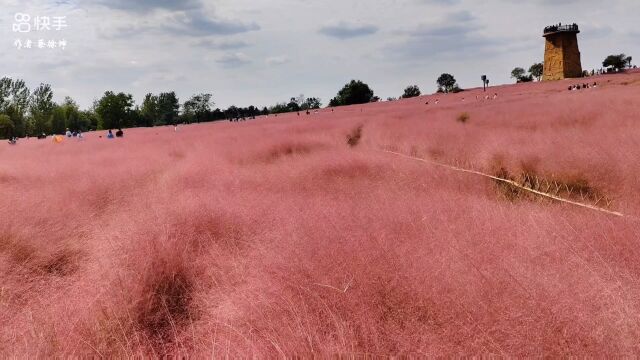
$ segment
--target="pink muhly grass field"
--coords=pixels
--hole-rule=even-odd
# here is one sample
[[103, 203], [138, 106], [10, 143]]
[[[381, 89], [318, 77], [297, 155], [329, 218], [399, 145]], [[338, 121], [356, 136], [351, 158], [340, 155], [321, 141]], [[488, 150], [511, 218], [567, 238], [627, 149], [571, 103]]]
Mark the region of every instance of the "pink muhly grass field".
[[[323, 110], [311, 116], [291, 114], [242, 123], [211, 124], [127, 130], [124, 139], [107, 140], [92, 132], [82, 141], [23, 140], [16, 146], [0, 144], [0, 354], [12, 357], [182, 355], [243, 358], [335, 356], [452, 356], [467, 355], [539, 356], [640, 356], [640, 195], [640, 73], [589, 78], [598, 88], [567, 92], [567, 87], [582, 80], [495, 87], [486, 92], [499, 98], [485, 101], [482, 89], [447, 95], [433, 95], [394, 102]], [[606, 197], [597, 205], [629, 216], [621, 217], [523, 194], [488, 179], [381, 152], [385, 149], [517, 180], [529, 175], [580, 189], [587, 204]], [[465, 123], [456, 119], [466, 112]]]

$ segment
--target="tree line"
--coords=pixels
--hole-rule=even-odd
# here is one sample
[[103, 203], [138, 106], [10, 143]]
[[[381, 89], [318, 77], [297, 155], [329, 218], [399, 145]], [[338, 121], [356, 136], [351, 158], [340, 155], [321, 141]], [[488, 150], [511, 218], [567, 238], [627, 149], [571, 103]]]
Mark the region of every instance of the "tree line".
[[[78, 131], [161, 126], [183, 123], [196, 123], [225, 120], [253, 118], [257, 116], [319, 109], [323, 106], [320, 98], [301, 95], [269, 107], [260, 108], [255, 106], [241, 107], [231, 106], [226, 109], [214, 108], [213, 94], [207, 93], [195, 94], [181, 104], [175, 92], [147, 93], [140, 105], [136, 104], [130, 93], [107, 91], [86, 110], [81, 110], [76, 102], [68, 96], [60, 104], [53, 101], [53, 90], [49, 84], [41, 84], [31, 92], [24, 81], [5, 77], [0, 80], [0, 138], [24, 137], [65, 133], [67, 129]], [[335, 97], [330, 100], [328, 107], [335, 107], [381, 101], [369, 85], [359, 80], [352, 80], [341, 88]], [[462, 91], [451, 74], [443, 74], [436, 80], [438, 92], [455, 92]], [[410, 98], [422, 95], [418, 85], [409, 85], [399, 98]]]
[[302, 95], [282, 104], [260, 108], [253, 106], [243, 107], [231, 106], [226, 109], [214, 108], [213, 95], [208, 93], [196, 94], [181, 104], [175, 92], [164, 92], [157, 94], [146, 94], [141, 104], [137, 106], [132, 95], [127, 93], [107, 91], [86, 110], [81, 110], [73, 98], [67, 97], [60, 103], [53, 102], [53, 90], [49, 84], [41, 84], [31, 92], [24, 81], [5, 77], [0, 80], [0, 138], [5, 138], [36, 136], [43, 134], [64, 134], [68, 128], [73, 131], [83, 131], [139, 127], [148, 127], [170, 125], [180, 123], [195, 123], [244, 118], [254, 118], [261, 115], [275, 114], [284, 112], [317, 109], [322, 105], [320, 99], [314, 97], [306, 98]]

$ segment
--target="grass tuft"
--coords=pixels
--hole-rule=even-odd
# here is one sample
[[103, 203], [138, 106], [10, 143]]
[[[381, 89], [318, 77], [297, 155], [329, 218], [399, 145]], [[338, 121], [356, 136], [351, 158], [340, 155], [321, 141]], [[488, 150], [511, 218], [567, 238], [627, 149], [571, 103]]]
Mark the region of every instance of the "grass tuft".
[[191, 310], [190, 305], [192, 298], [193, 285], [188, 275], [185, 271], [178, 269], [172, 272], [161, 272], [153, 275], [147, 284], [144, 291], [146, 296], [140, 303], [138, 307], [138, 322], [142, 329], [154, 343], [161, 343], [172, 342], [177, 332], [185, 325], [189, 322]]
[[363, 126], [361, 125], [351, 131], [347, 136], [347, 144], [352, 148], [357, 146], [360, 142], [362, 138], [362, 136]]
[[464, 124], [465, 123], [466, 123], [469, 121], [470, 117], [469, 113], [465, 112], [461, 113], [457, 116], [456, 121], [457, 121]]

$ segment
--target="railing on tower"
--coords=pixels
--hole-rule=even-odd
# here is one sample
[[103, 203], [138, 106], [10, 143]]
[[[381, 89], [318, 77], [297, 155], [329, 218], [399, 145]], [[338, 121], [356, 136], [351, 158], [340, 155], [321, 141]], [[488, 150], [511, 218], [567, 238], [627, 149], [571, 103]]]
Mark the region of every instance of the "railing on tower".
[[579, 29], [578, 25], [574, 23], [575, 24], [567, 25], [561, 25], [561, 24], [549, 26], [545, 27], [544, 32], [545, 35], [553, 33], [564, 32], [580, 32]]

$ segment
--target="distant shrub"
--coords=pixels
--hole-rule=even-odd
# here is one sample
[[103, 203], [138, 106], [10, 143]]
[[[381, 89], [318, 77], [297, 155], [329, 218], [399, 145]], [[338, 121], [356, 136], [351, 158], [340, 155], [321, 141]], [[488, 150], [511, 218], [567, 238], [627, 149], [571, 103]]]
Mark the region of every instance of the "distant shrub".
[[352, 80], [350, 83], [346, 84], [330, 102], [328, 107], [330, 107], [359, 104], [365, 104], [371, 102], [374, 98], [374, 91], [369, 86], [369, 85], [360, 81]]
[[464, 113], [459, 114], [456, 119], [458, 122], [465, 123], [470, 119], [470, 117], [469, 113], [465, 112], [462, 112]]
[[438, 92], [455, 92], [454, 89], [458, 87], [456, 80], [453, 75], [447, 73], [443, 73], [437, 80], [436, 82], [438, 86]]
[[404, 91], [403, 95], [400, 97], [404, 99], [410, 98], [417, 97], [421, 95], [421, 92], [418, 86], [416, 85], [411, 85], [413, 86], [408, 86]]

